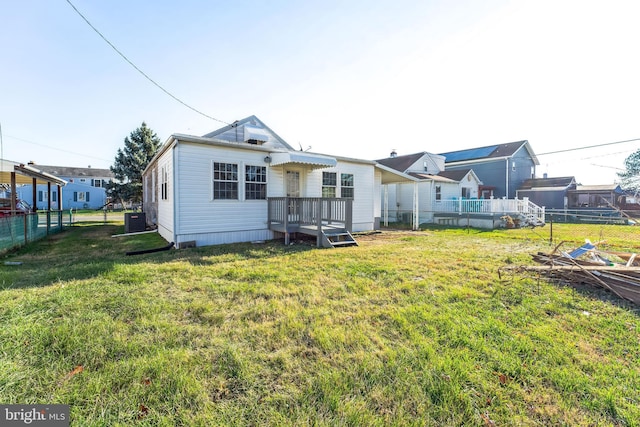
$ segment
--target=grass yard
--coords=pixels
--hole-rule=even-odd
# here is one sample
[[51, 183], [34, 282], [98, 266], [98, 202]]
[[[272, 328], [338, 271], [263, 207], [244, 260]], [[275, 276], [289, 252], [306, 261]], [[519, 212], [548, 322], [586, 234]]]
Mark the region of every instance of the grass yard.
[[[127, 257], [124, 252], [166, 245], [156, 234], [111, 238], [124, 228], [114, 224], [75, 227], [3, 258], [23, 265], [0, 265], [0, 403], [69, 403], [73, 426], [351, 425], [502, 426], [507, 425], [640, 426], [640, 309], [605, 293], [546, 283], [533, 277], [514, 276], [498, 278], [497, 269], [506, 264], [531, 263], [529, 254], [552, 247], [526, 230], [477, 231], [435, 229], [418, 232], [387, 232], [358, 238], [360, 247], [321, 250], [304, 243], [286, 247], [279, 242], [216, 246]], [[639, 242], [636, 228], [624, 228], [629, 248]], [[576, 238], [569, 225], [556, 232]]]

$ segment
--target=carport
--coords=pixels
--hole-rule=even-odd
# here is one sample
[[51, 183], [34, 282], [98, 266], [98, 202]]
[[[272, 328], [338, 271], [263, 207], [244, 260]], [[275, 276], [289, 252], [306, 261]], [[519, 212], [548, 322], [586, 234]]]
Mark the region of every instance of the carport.
[[[32, 184], [33, 192], [33, 201], [37, 200], [37, 184], [47, 184], [47, 194], [51, 194], [52, 185], [56, 185], [59, 196], [59, 210], [63, 210], [62, 203], [62, 188], [67, 182], [57, 177], [37, 169], [32, 166], [7, 160], [0, 159], [0, 183], [4, 184], [9, 186], [11, 194], [11, 212], [13, 216], [17, 213], [16, 204], [17, 185], [28, 184]], [[49, 197], [47, 211], [51, 211], [51, 197]], [[36, 212], [35, 202], [31, 212]]]

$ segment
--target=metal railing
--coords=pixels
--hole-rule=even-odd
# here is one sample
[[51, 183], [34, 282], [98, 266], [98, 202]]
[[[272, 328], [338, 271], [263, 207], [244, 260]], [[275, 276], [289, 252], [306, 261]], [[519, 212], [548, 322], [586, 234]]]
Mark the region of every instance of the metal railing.
[[347, 230], [352, 231], [352, 209], [353, 199], [329, 198], [309, 198], [277, 197], [268, 199], [268, 222], [270, 226], [275, 224], [283, 226], [286, 231], [291, 227], [310, 226], [322, 227], [324, 225], [342, 226]]

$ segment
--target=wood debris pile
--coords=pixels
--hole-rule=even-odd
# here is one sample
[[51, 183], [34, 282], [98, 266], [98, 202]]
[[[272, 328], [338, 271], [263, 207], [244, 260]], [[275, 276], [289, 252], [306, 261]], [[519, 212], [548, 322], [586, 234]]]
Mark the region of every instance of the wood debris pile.
[[[610, 256], [605, 252], [599, 251], [588, 241], [584, 246], [569, 253], [555, 253], [558, 248], [550, 254], [539, 253], [532, 256], [534, 261], [542, 265], [520, 266], [511, 266], [503, 267], [503, 270], [535, 272], [550, 279], [556, 280], [573, 285], [588, 285], [608, 290], [620, 297], [640, 305], [640, 267], [635, 266], [635, 256], [631, 256], [627, 263], [619, 263], [610, 261]], [[589, 261], [578, 257], [585, 254], [589, 256]]]

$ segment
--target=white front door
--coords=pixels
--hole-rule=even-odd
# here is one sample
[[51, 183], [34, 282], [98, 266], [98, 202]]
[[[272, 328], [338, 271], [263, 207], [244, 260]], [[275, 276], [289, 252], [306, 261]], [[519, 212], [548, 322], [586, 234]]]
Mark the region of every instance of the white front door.
[[[296, 171], [291, 171], [287, 170], [286, 173], [286, 180], [285, 184], [286, 188], [286, 196], [293, 198], [300, 198], [300, 172]], [[289, 200], [288, 207], [289, 221], [297, 221], [298, 205], [299, 200]]]
[[286, 171], [286, 197], [300, 197], [300, 172], [296, 171]]

